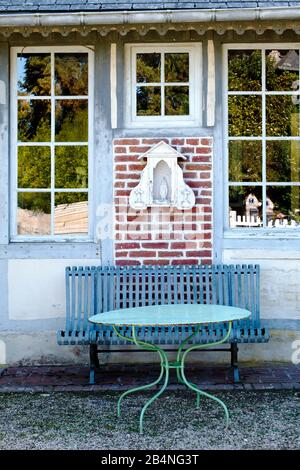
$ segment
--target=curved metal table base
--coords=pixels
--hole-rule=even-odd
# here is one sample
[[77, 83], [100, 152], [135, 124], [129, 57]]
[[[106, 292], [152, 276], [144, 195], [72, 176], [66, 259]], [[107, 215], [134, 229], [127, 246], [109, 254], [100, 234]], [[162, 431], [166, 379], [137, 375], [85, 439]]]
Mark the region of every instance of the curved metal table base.
[[165, 390], [169, 382], [170, 369], [176, 369], [177, 379], [179, 383], [184, 384], [196, 394], [196, 408], [200, 408], [200, 397], [203, 396], [211, 399], [218, 403], [224, 410], [226, 421], [226, 430], [229, 423], [229, 412], [224, 402], [213, 395], [201, 390], [194, 384], [187, 379], [185, 373], [185, 363], [187, 355], [193, 350], [206, 348], [210, 346], [214, 346], [219, 345], [227, 341], [230, 336], [232, 328], [232, 322], [229, 322], [228, 332], [221, 340], [211, 343], [200, 345], [194, 345], [184, 350], [184, 348], [190, 339], [197, 335], [200, 329], [201, 325], [199, 325], [197, 330], [191, 335], [183, 340], [179, 346], [175, 363], [169, 360], [166, 353], [163, 349], [156, 345], [144, 342], [138, 339], [136, 333], [136, 327], [132, 325], [132, 337], [127, 337], [120, 333], [116, 326], [111, 325], [117, 335], [121, 338], [131, 342], [145, 350], [156, 352], [160, 355], [161, 370], [158, 378], [152, 383], [130, 389], [124, 392], [119, 398], [117, 406], [117, 416], [120, 417], [121, 413], [121, 401], [127, 396], [133, 393], [149, 389], [159, 384], [164, 379], [161, 387], [146, 403], [143, 407], [140, 414], [140, 420], [139, 424], [140, 434], [143, 434], [143, 424], [144, 416], [148, 408]]

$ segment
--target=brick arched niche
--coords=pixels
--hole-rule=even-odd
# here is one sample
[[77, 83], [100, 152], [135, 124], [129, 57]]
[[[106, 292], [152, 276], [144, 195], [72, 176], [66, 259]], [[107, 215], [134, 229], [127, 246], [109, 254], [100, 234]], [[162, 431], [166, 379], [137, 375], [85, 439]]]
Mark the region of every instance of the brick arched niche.
[[[211, 137], [201, 138], [181, 138], [127, 138], [114, 140], [114, 247], [115, 265], [131, 265], [154, 264], [162, 265], [173, 264], [210, 264], [212, 260], [212, 158], [213, 141]], [[184, 182], [193, 190], [195, 197], [195, 205], [190, 209], [180, 210], [174, 207], [148, 207], [142, 210], [133, 209], [129, 203], [129, 197], [132, 190], [138, 185], [146, 162], [138, 158], [162, 140], [166, 142], [186, 158], [179, 163], [183, 171]]]

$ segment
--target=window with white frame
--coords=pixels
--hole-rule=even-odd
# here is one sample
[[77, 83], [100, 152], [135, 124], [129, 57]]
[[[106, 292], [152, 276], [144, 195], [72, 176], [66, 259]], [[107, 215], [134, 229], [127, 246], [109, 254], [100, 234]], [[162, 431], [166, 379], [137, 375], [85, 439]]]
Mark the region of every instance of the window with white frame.
[[90, 130], [92, 106], [92, 85], [91, 81], [93, 52], [85, 47], [29, 47], [12, 49], [12, 101], [11, 105], [12, 131], [12, 239], [67, 239], [86, 238], [89, 234], [89, 179], [90, 175], [89, 160], [91, 134]]
[[200, 125], [201, 110], [201, 89], [202, 85], [201, 74], [201, 45], [197, 43], [172, 45], [166, 44], [126, 44], [125, 49], [126, 102], [125, 125], [130, 126], [156, 126], [160, 124], [167, 126], [177, 123], [182, 126]]
[[232, 229], [300, 229], [300, 137], [299, 114], [299, 60], [300, 46], [291, 44], [271, 45], [254, 45], [225, 46], [225, 65], [227, 78], [226, 89], [226, 130], [227, 172], [226, 195], [227, 202], [226, 227]]

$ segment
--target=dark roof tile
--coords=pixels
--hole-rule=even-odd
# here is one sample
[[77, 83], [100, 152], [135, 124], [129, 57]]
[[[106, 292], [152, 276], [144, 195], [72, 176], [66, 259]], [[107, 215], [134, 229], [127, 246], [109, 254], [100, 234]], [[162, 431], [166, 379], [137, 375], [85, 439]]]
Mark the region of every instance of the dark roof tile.
[[37, 1], [31, 0], [13, 0], [9, 1], [5, 0], [0, 0], [0, 13], [14, 13], [17, 11], [21, 13], [30, 11], [34, 12], [39, 11], [59, 12], [74, 11], [86, 11], [143, 10], [172, 9], [207, 9], [211, 8], [216, 9], [247, 8], [265, 7], [266, 8], [279, 7], [300, 6], [300, 1], [268, 0], [235, 0], [209, 0], [205, 1], [177, 0], [167, 0], [163, 1], [153, 0], [137, 0], [133, 1], [127, 0], [120, 0], [116, 1], [110, 0], [41, 0]]

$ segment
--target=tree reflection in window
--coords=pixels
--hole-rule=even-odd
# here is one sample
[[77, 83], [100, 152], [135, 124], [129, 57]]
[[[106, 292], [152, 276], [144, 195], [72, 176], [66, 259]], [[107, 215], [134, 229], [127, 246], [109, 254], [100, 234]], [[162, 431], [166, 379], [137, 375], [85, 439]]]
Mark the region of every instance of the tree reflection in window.
[[185, 52], [171, 53], [169, 52], [136, 53], [136, 116], [189, 116], [189, 53]]
[[86, 235], [88, 231], [88, 54], [70, 52], [56, 53], [34, 53], [18, 54], [17, 59], [18, 128], [17, 169], [18, 192], [17, 233], [21, 235], [39, 236], [60, 235]]
[[[263, 47], [259, 49], [228, 50], [228, 126], [229, 200], [229, 227], [234, 228], [246, 228], [271, 227], [286, 228], [298, 226], [300, 221], [299, 214], [300, 163], [299, 100], [297, 93], [299, 86], [299, 49], [269, 49]], [[248, 210], [252, 203], [252, 211]]]

